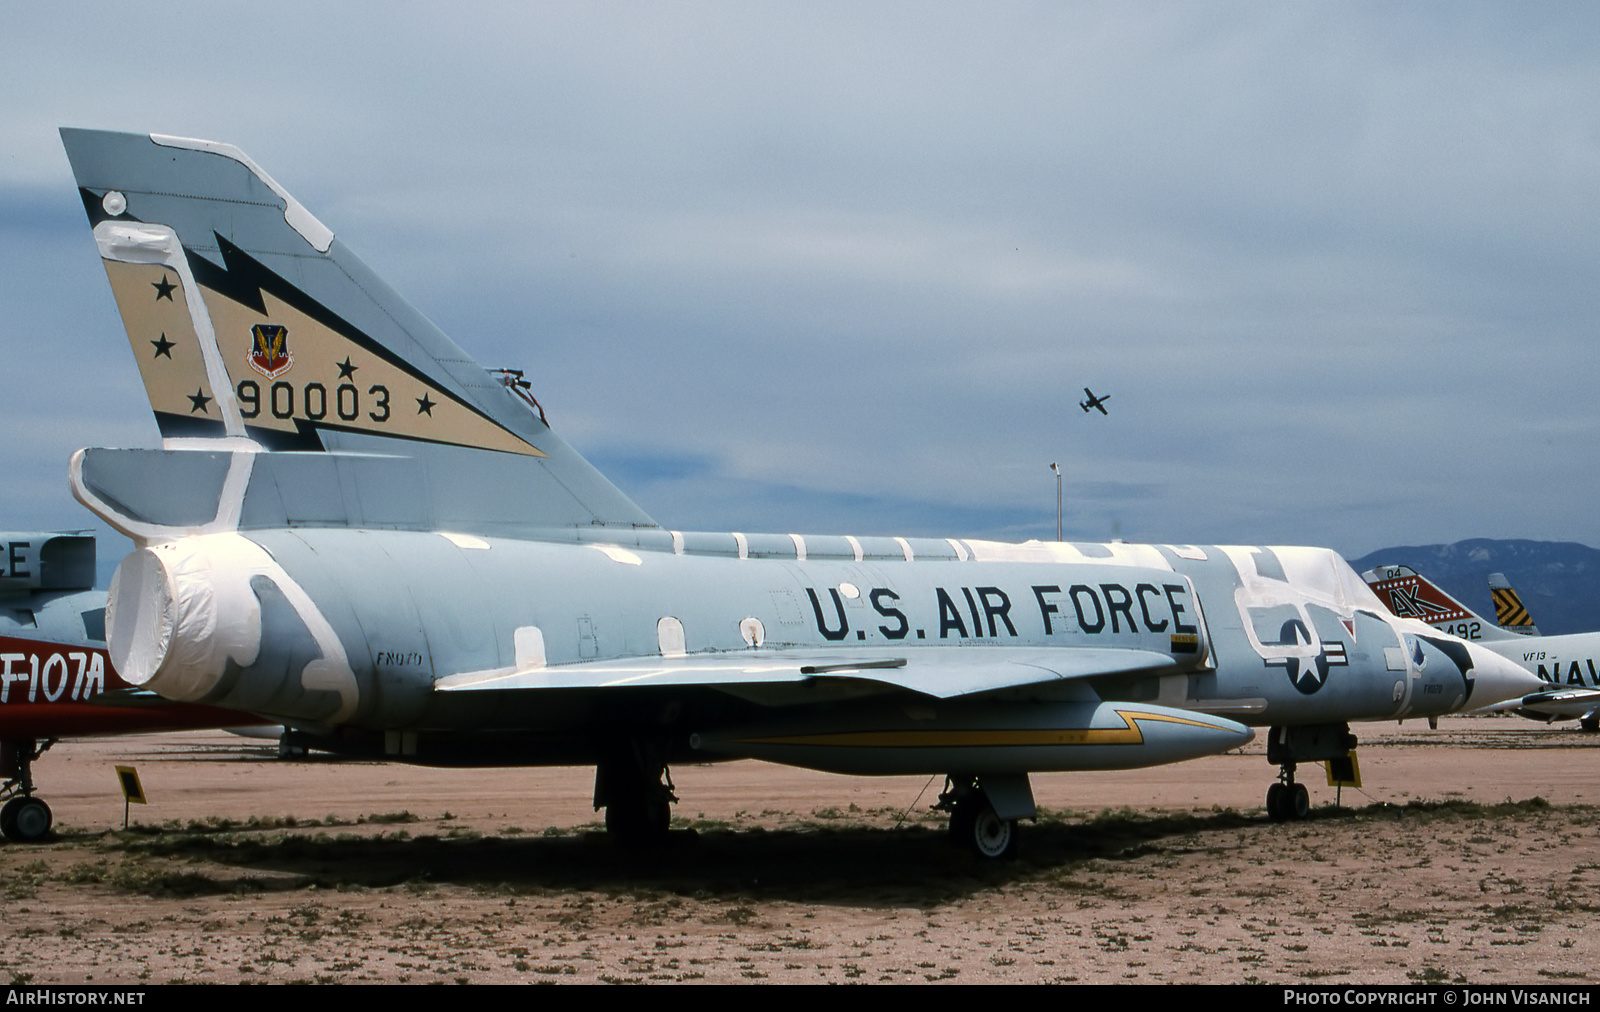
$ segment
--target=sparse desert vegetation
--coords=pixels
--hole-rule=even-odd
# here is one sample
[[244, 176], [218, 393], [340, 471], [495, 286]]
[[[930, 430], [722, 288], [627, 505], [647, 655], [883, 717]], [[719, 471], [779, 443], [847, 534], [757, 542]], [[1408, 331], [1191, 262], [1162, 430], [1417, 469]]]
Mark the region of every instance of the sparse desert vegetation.
[[[213, 735], [65, 745], [40, 764], [41, 784], [57, 809], [60, 832], [43, 846], [0, 846], [9, 909], [0, 973], [25, 982], [774, 982], [1355, 982], [1594, 983], [1600, 947], [1592, 930], [1600, 903], [1600, 812], [1581, 773], [1596, 737], [1500, 720], [1460, 720], [1437, 732], [1397, 728], [1362, 750], [1368, 787], [1302, 824], [1272, 824], [1243, 797], [1267, 782], [1260, 755], [1228, 755], [1189, 766], [1117, 775], [1115, 804], [1063, 804], [1094, 781], [1038, 778], [1043, 814], [1016, 863], [980, 864], [943, 841], [943, 822], [912, 803], [921, 782], [858, 781], [743, 764], [683, 771], [672, 845], [655, 855], [617, 853], [586, 806], [587, 771], [430, 771], [372, 764], [277, 764], [260, 750]], [[104, 767], [131, 759], [145, 763], [147, 792], [168, 799], [125, 831], [103, 815], [113, 783], [94, 784]], [[1502, 782], [1467, 775], [1487, 753], [1496, 778], [1525, 776], [1526, 791], [1494, 797]], [[200, 780], [191, 797], [171, 785]]]

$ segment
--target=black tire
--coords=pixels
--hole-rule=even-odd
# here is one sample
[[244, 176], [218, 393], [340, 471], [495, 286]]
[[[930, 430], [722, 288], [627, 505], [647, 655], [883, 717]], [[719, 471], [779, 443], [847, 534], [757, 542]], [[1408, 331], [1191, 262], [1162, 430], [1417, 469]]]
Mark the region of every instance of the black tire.
[[13, 842], [26, 843], [36, 842], [48, 835], [53, 823], [53, 817], [49, 806], [38, 797], [15, 797], [0, 808], [0, 833]]
[[606, 806], [605, 821], [608, 832], [619, 845], [632, 849], [643, 849], [663, 842], [667, 837], [671, 816], [670, 805], [664, 797], [641, 797], [636, 795], [625, 799], [620, 799]]
[[1287, 789], [1281, 782], [1270, 785], [1266, 793], [1265, 806], [1267, 814], [1270, 820], [1276, 822], [1285, 821], [1288, 817], [1285, 793]]
[[1296, 783], [1290, 787], [1284, 798], [1285, 815], [1289, 819], [1297, 821], [1308, 818], [1310, 809], [1309, 792], [1303, 784]]
[[1600, 731], [1600, 715], [1593, 714], [1584, 716], [1580, 720], [1580, 727], [1582, 731], [1589, 732], [1593, 732]]
[[964, 847], [968, 846], [973, 834], [973, 824], [976, 817], [975, 806], [971, 804], [957, 804], [951, 814], [948, 827], [948, 832], [951, 842], [958, 846]]

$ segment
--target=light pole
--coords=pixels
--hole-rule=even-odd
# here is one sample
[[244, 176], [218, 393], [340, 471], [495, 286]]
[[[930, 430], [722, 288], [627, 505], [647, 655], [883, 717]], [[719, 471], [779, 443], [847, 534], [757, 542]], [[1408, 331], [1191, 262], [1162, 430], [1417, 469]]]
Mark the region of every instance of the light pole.
[[1062, 541], [1062, 475], [1058, 463], [1052, 462], [1049, 467], [1056, 476], [1057, 494], [1056, 525], [1056, 542]]

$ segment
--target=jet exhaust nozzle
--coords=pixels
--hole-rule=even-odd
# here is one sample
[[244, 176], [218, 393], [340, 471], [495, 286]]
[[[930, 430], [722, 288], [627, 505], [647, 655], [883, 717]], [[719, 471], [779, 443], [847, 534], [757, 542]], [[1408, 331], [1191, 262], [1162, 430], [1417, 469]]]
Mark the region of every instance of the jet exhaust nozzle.
[[174, 701], [211, 703], [261, 715], [342, 724], [357, 712], [362, 692], [342, 642], [317, 605], [261, 545], [235, 532], [191, 536], [133, 552], [118, 568], [109, 590], [106, 617], [108, 648], [113, 664], [126, 680]]
[[244, 668], [255, 660], [261, 643], [261, 608], [250, 586], [251, 552], [266, 555], [259, 547], [236, 535], [199, 536], [135, 551], [119, 565], [111, 582], [106, 611], [106, 635], [112, 664], [126, 681], [178, 701], [199, 701], [219, 685], [229, 660]]

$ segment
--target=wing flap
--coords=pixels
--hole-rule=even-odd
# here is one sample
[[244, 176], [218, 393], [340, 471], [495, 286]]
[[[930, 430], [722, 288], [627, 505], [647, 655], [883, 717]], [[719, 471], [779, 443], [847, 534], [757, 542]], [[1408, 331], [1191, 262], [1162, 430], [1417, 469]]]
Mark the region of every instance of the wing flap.
[[1124, 649], [932, 649], [896, 655], [863, 651], [858, 654], [775, 651], [623, 659], [520, 669], [494, 669], [446, 676], [435, 681], [435, 691], [452, 692], [700, 686], [711, 688], [807, 683], [817, 679], [847, 680], [901, 688], [937, 698], [950, 698], [1004, 689], [1104, 676], [1173, 673], [1187, 666], [1159, 652]]

